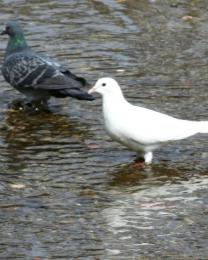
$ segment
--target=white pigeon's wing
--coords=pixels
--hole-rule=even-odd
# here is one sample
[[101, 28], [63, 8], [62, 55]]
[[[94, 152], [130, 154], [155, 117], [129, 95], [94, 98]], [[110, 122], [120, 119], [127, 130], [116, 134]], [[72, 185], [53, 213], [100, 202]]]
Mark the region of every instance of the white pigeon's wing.
[[125, 116], [123, 116], [123, 134], [127, 137], [129, 137], [139, 143], [148, 144], [154, 144], [174, 140], [179, 140], [188, 137], [197, 133], [196, 122], [192, 121], [178, 119], [158, 112], [143, 108], [130, 105], [126, 111]]

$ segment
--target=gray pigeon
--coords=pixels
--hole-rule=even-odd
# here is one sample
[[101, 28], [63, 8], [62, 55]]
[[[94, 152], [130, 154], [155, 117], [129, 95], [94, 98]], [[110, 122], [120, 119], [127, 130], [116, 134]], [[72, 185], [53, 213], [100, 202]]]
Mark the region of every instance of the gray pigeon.
[[59, 98], [64, 98], [69, 96], [81, 100], [94, 100], [94, 97], [83, 90], [81, 88], [89, 85], [86, 80], [71, 73], [68, 69], [64, 68], [58, 63], [46, 57], [35, 52], [28, 46], [24, 36], [24, 34], [18, 22], [14, 21], [9, 21], [1, 35], [7, 34], [9, 37], [5, 55], [5, 59], [2, 68], [2, 73], [6, 81], [12, 85], [16, 89], [25, 95], [28, 101], [32, 103], [35, 102], [39, 102], [43, 104], [47, 104], [47, 101], [51, 96]]

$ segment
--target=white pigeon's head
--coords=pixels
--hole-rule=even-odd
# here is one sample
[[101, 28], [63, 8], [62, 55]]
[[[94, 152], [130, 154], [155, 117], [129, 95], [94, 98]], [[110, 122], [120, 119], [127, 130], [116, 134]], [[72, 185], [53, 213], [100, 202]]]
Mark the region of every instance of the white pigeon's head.
[[91, 88], [88, 92], [89, 94], [96, 93], [94, 92], [99, 93], [103, 96], [112, 95], [120, 95], [118, 94], [122, 93], [119, 85], [114, 79], [110, 78], [101, 78], [99, 79], [98, 79], [94, 87]]

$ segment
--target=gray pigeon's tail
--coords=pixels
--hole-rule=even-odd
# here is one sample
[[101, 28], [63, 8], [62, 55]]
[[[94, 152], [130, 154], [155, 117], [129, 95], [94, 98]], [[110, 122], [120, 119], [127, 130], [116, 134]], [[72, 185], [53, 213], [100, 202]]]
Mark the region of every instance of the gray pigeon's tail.
[[67, 70], [61, 70], [59, 71], [63, 74], [60, 74], [57, 76], [55, 71], [55, 77], [53, 77], [46, 79], [42, 84], [41, 82], [41, 87], [48, 90], [51, 96], [53, 96], [59, 98], [64, 98], [69, 96], [75, 98], [79, 100], [87, 100], [91, 101], [95, 99], [92, 95], [88, 94], [88, 92], [81, 88], [85, 87], [89, 87], [90, 85], [84, 78], [80, 77], [78, 77]]
[[92, 101], [96, 99], [91, 95], [89, 94], [85, 91], [80, 88], [85, 87], [89, 87], [90, 85], [84, 78], [76, 76], [76, 75], [72, 73], [68, 70], [63, 70], [61, 71], [66, 77], [66, 79], [71, 80], [73, 80], [73, 84], [71, 81], [67, 84], [72, 85], [76, 85], [73, 87], [71, 87], [58, 90], [52, 90], [52, 95], [56, 97], [65, 97], [69, 96], [75, 98], [79, 100], [87, 100]]
[[80, 86], [90, 87], [91, 86], [87, 81], [85, 78], [78, 76], [77, 76], [69, 71], [69, 70], [62, 69], [61, 71], [66, 77], [74, 80], [80, 84]]
[[85, 91], [78, 88], [68, 88], [66, 89], [54, 90], [50, 90], [50, 94], [55, 97], [60, 98], [68, 97], [69, 96], [75, 98], [79, 100], [86, 100], [93, 101], [95, 98], [91, 95], [86, 92]]

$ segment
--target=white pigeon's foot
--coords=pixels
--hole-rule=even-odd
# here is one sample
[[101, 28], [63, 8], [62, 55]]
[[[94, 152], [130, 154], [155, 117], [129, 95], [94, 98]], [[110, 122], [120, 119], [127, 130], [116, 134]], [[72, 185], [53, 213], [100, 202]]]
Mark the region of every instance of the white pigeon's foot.
[[144, 158], [140, 157], [137, 157], [134, 161], [133, 167], [139, 169], [144, 169], [145, 167], [145, 163]]
[[135, 162], [135, 167], [140, 168], [145, 168], [145, 165], [150, 165], [152, 162], [153, 157], [153, 153], [152, 152], [149, 152], [145, 153], [141, 158], [141, 155], [140, 155], [136, 158], [134, 164]]
[[144, 156], [145, 164], [147, 164], [148, 165], [152, 163], [153, 155], [153, 153], [151, 152], [147, 152], [147, 154], [146, 152]]

